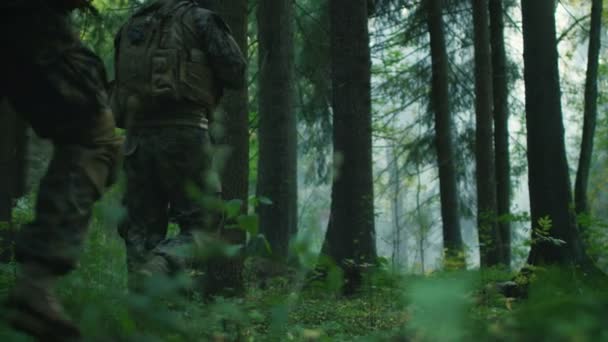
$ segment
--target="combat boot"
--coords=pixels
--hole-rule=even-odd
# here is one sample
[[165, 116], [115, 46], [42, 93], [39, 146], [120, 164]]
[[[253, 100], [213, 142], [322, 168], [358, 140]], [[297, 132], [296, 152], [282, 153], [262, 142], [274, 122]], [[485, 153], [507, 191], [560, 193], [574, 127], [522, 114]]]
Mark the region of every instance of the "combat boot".
[[7, 320], [12, 327], [30, 335], [41, 341], [79, 341], [81, 336], [78, 328], [65, 313], [53, 290], [54, 284], [58, 277], [52, 274], [45, 268], [35, 264], [24, 264], [9, 295], [5, 304]]

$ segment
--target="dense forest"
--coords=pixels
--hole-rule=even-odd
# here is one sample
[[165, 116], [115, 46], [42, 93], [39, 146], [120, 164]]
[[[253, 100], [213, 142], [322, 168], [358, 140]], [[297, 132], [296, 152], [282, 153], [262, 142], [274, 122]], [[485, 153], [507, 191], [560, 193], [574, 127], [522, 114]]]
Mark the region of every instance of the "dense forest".
[[[224, 223], [213, 238], [201, 242], [206, 269], [200, 292], [186, 295], [180, 290], [190, 275], [152, 278], [140, 294], [128, 291], [124, 243], [116, 230], [125, 213], [121, 199], [126, 186], [122, 176], [96, 206], [79, 268], [61, 281], [57, 292], [88, 341], [528, 341], [608, 341], [608, 6], [601, 0], [207, 0], [205, 4], [222, 16], [247, 59], [247, 88], [227, 91], [209, 129], [214, 141], [214, 161], [222, 182]], [[5, 102], [1, 104], [0, 129], [0, 295], [4, 296], [14, 281], [16, 264], [12, 253], [12, 236], [32, 218], [37, 186], [52, 154], [52, 145], [34, 135]], [[114, 37], [122, 25], [146, 0], [95, 0], [96, 12], [73, 12], [72, 19], [82, 40], [103, 59], [109, 75], [114, 75]], [[1, 341], [30, 340], [0, 322]], [[178, 226], [171, 222], [169, 234], [176, 234]]]

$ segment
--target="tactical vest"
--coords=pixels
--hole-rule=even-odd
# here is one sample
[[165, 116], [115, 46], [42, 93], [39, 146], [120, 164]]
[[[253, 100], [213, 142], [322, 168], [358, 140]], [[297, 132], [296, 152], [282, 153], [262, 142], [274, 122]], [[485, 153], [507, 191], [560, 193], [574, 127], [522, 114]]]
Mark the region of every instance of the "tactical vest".
[[123, 121], [123, 127], [139, 126], [194, 125], [206, 128], [209, 114], [215, 107], [219, 99], [220, 90], [217, 86], [205, 52], [200, 49], [202, 42], [195, 27], [194, 13], [206, 14], [192, 2], [178, 1], [158, 8], [145, 8], [133, 16], [121, 30], [117, 38], [116, 79], [112, 97], [113, 109]]

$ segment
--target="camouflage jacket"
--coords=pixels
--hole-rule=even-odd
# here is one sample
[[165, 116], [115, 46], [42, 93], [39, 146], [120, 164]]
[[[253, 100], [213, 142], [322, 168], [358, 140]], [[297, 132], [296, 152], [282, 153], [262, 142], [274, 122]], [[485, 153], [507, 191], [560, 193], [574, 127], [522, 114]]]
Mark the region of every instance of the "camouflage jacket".
[[121, 29], [115, 39], [116, 55], [115, 53], [116, 77], [112, 103], [122, 126], [142, 126], [193, 125], [205, 127], [210, 113], [217, 105], [226, 87], [236, 89], [244, 87], [246, 62], [238, 46], [232, 37], [230, 29], [218, 15], [211, 11], [200, 7], [192, 0], [157, 0], [139, 9]]

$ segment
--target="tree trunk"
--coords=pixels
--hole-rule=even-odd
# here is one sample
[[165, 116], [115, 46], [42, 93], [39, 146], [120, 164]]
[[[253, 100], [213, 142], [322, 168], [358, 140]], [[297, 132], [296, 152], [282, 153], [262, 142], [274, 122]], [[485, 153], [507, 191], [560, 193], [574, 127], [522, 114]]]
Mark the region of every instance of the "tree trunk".
[[[226, 90], [221, 105], [223, 114], [218, 118], [223, 129], [223, 135], [219, 138], [218, 145], [228, 147], [229, 151], [221, 171], [222, 195], [225, 200], [238, 199], [242, 200], [242, 212], [247, 214], [247, 208], [249, 181], [249, 115], [247, 86], [239, 91]], [[211, 294], [218, 293], [240, 293], [243, 289], [243, 283], [242, 274], [244, 255], [234, 258], [210, 262], [209, 276], [210, 280], [206, 290]], [[213, 0], [212, 5], [231, 28], [233, 37], [239, 46], [244, 56], [247, 56], [247, 29], [248, 5], [247, 0]], [[230, 243], [243, 246], [246, 242], [246, 235], [244, 231], [237, 229], [221, 229], [221, 237]]]
[[294, 17], [293, 2], [285, 0], [260, 0], [257, 8], [259, 68], [259, 86], [258, 90], [259, 112], [259, 151], [257, 189], [257, 195], [269, 198], [273, 203], [259, 206], [260, 230], [266, 237], [272, 249], [273, 257], [285, 263], [288, 253], [289, 240], [297, 232], [297, 132], [294, 102]]
[[477, 206], [477, 221], [480, 249], [481, 267], [497, 266], [502, 261], [501, 241], [496, 218], [497, 208], [493, 142], [492, 111], [493, 107], [492, 96], [492, 74], [490, 45], [488, 0], [472, 0], [473, 10], [475, 56], [476, 128], [475, 154], [476, 160]]
[[12, 111], [9, 111], [3, 100], [0, 109], [0, 240], [0, 262], [6, 262], [10, 261], [11, 249], [12, 204], [13, 200], [12, 182], [14, 181], [14, 162], [15, 156], [14, 133], [14, 121], [16, 117]]
[[394, 271], [400, 271], [404, 268], [402, 266], [408, 264], [407, 257], [407, 237], [403, 236], [405, 228], [403, 225], [403, 198], [401, 188], [401, 178], [397, 150], [395, 145], [392, 145], [387, 151], [386, 156], [389, 163], [389, 168], [390, 172], [389, 177], [389, 182], [391, 190], [391, 205], [393, 229], [392, 238], [392, 265]]
[[510, 169], [509, 136], [508, 120], [509, 116], [508, 98], [509, 94], [507, 74], [507, 63], [504, 36], [504, 21], [502, 0], [490, 0], [489, 4], [490, 22], [490, 36], [492, 56], [494, 116], [494, 140], [495, 154], [496, 184], [498, 227], [502, 244], [502, 258], [501, 263], [509, 267], [511, 262], [511, 230], [509, 218], [510, 212], [510, 198], [511, 192]]
[[420, 163], [416, 163], [416, 175], [417, 179], [416, 194], [416, 219], [418, 227], [417, 246], [418, 251], [420, 259], [420, 270], [421, 274], [426, 274], [425, 261], [426, 239], [428, 231], [428, 227], [422, 210], [421, 201], [422, 185]]
[[[522, 10], [524, 45], [524, 73], [526, 104], [527, 150], [529, 187], [532, 224], [533, 231], [532, 235], [533, 241], [528, 259], [529, 264], [591, 265], [583, 248], [573, 212], [570, 208], [572, 197], [565, 149], [563, 120], [560, 99], [560, 85], [558, 67], [558, 58], [555, 25], [555, 0], [522, 0]], [[559, 245], [547, 237], [564, 241], [564, 245]], [[551, 224], [539, 224], [547, 218], [551, 220]]]
[[441, 207], [444, 247], [446, 258], [453, 267], [464, 267], [464, 254], [459, 218], [459, 202], [457, 194], [457, 186], [452, 133], [452, 118], [450, 113], [448, 81], [448, 62], [442, 16], [442, 0], [427, 0], [427, 23], [430, 37], [432, 68], [431, 107], [435, 114], [435, 142], [439, 172]]
[[15, 155], [14, 134], [14, 122], [16, 117], [13, 112], [8, 110], [7, 104], [3, 101], [0, 105], [0, 130], [1, 128], [0, 141], [0, 221], [9, 226], [11, 219], [12, 202], [13, 194], [12, 188], [14, 159]]
[[[591, 23], [588, 54], [588, 60], [586, 76], [584, 106], [584, 115], [583, 134], [581, 144], [581, 149], [575, 184], [575, 207], [577, 215], [588, 214], [587, 193], [588, 180], [590, 171], [595, 129], [597, 116], [598, 80], [599, 54], [601, 45], [601, 27], [603, 0], [593, 0], [591, 14]], [[580, 225], [581, 230], [585, 227]]]
[[333, 133], [334, 157], [334, 173], [330, 219], [322, 252], [329, 256], [344, 268], [347, 283], [344, 289], [347, 294], [359, 288], [361, 278], [361, 265], [365, 263], [374, 263], [377, 256], [376, 252], [374, 220], [372, 160], [371, 93], [371, 60], [369, 43], [367, 1], [363, 0], [330, 0], [330, 21], [332, 81]]
[[23, 195], [26, 181], [25, 168], [26, 125], [5, 101], [1, 101], [0, 104], [0, 262], [6, 262], [10, 260], [11, 256], [12, 234], [12, 209], [14, 199]]

